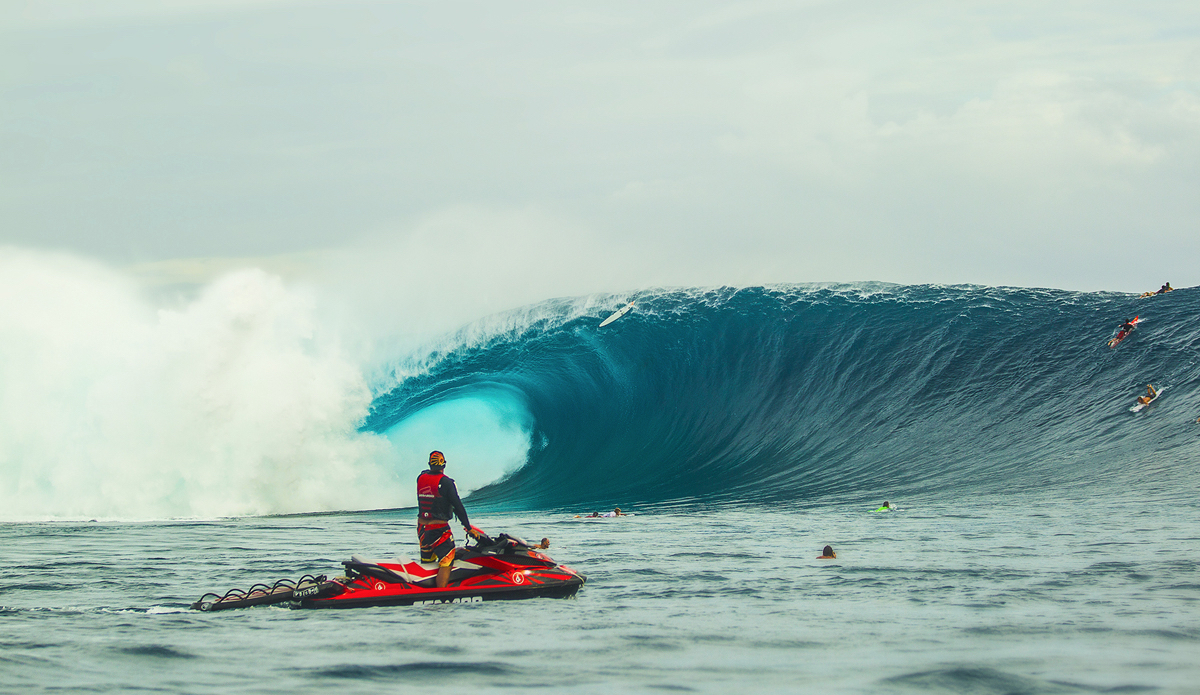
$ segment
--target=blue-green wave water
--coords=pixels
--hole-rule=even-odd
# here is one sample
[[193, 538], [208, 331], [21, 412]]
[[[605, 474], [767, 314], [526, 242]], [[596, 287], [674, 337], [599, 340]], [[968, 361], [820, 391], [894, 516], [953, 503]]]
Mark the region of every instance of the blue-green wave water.
[[[474, 493], [476, 498], [529, 508], [623, 500], [629, 503], [788, 501], [919, 493], [971, 494], [1052, 486], [1143, 485], [1157, 492], [1183, 491], [1193, 484], [1200, 456], [1194, 419], [1200, 414], [1200, 325], [1194, 289], [1141, 299], [1125, 295], [1003, 288], [868, 285], [644, 292], [631, 313], [603, 329], [596, 325], [607, 310], [584, 313], [548, 305], [531, 310], [538, 318], [440, 355], [426, 371], [376, 398], [364, 429], [382, 432], [420, 411], [447, 400], [518, 402], [532, 431], [527, 463], [514, 473]], [[1160, 403], [1136, 416], [1127, 411], [1149, 383], [1170, 388]], [[1106, 345], [1119, 323], [1138, 314], [1144, 323], [1114, 350]]]

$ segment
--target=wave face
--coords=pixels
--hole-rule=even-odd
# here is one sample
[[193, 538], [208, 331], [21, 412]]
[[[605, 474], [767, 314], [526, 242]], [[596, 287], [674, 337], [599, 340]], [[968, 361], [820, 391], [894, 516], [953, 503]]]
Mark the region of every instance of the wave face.
[[[519, 404], [530, 432], [523, 466], [474, 492], [472, 499], [525, 508], [760, 501], [816, 502], [833, 498], [880, 499], [933, 494], [965, 496], [1052, 487], [1120, 491], [1136, 486], [1166, 494], [1191, 493], [1200, 461], [1196, 350], [1200, 337], [1196, 289], [1147, 298], [1046, 290], [872, 284], [646, 292], [638, 295], [636, 310], [601, 330], [598, 321], [621, 304], [617, 297], [550, 302], [504, 318], [504, 328], [431, 356], [426, 369], [375, 399], [364, 430], [383, 432], [437, 404], [475, 397]], [[1118, 323], [1137, 314], [1146, 322], [1114, 350], [1105, 346]], [[1148, 383], [1168, 387], [1161, 400], [1141, 413], [1128, 411]]]

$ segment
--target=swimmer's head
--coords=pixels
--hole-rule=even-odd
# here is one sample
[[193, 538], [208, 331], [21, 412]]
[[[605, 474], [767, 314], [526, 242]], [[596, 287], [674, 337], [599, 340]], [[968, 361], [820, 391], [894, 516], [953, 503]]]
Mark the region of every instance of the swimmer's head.
[[823, 549], [823, 557], [831, 557], [835, 554], [831, 545], [826, 545]]

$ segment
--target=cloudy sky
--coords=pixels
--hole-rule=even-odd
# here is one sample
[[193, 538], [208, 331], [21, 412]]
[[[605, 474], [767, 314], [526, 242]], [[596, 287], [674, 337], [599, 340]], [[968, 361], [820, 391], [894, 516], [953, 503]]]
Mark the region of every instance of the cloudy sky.
[[1200, 8], [1195, 2], [907, 2], [851, 1], [419, 2], [187, 0], [9, 0], [0, 16], [0, 246], [64, 251], [148, 276], [189, 281], [241, 264], [299, 277], [333, 265], [354, 278], [399, 274], [457, 282], [524, 287], [519, 299], [646, 286], [880, 280], [1138, 291], [1200, 284]]

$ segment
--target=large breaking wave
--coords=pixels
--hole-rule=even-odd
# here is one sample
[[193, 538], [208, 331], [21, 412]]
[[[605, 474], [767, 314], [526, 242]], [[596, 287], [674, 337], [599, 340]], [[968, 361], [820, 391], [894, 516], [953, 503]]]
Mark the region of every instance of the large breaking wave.
[[[447, 453], [452, 473], [474, 504], [518, 508], [782, 501], [800, 505], [836, 499], [980, 494], [1035, 488], [1189, 495], [1199, 477], [1196, 288], [1143, 299], [1128, 295], [969, 287], [856, 285], [642, 291], [634, 311], [603, 329], [597, 324], [626, 297], [595, 295], [549, 300], [475, 321], [433, 339], [408, 325], [428, 307], [395, 297], [397, 316], [382, 318], [369, 349], [352, 349], [316, 289], [297, 289], [262, 271], [238, 271], [165, 305], [143, 294], [130, 279], [87, 261], [9, 250], [0, 256], [0, 520], [187, 518], [406, 507], [415, 503], [413, 479], [434, 447]], [[1117, 323], [1138, 313], [1146, 322], [1116, 350], [1104, 346]], [[1133, 415], [1128, 407], [1149, 382], [1168, 389], [1150, 409]]]
[[[363, 429], [382, 433], [447, 403], [488, 402], [510, 413], [529, 441], [524, 463], [496, 482], [476, 490], [471, 499], [517, 507], [785, 500], [802, 503], [833, 498], [949, 494], [961, 496], [1048, 487], [1136, 487], [1168, 494], [1189, 494], [1200, 461], [1196, 289], [1140, 299], [1129, 295], [1000, 288], [879, 285], [644, 291], [631, 314], [602, 329], [598, 320], [621, 304], [616, 296], [551, 301], [475, 325], [446, 346], [397, 366], [405, 377], [376, 399]], [[1105, 345], [1119, 322], [1138, 314], [1146, 322], [1116, 350]], [[1127, 410], [1148, 383], [1169, 387], [1162, 399], [1141, 414]]]

